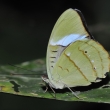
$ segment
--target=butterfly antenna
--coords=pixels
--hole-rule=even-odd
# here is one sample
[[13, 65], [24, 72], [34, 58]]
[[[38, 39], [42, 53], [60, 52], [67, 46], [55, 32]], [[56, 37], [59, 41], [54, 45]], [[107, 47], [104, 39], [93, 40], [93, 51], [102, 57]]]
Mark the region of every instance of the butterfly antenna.
[[56, 98], [56, 93], [53, 88], [49, 85], [49, 86], [55, 95], [54, 98], [55, 96], [55, 100]]

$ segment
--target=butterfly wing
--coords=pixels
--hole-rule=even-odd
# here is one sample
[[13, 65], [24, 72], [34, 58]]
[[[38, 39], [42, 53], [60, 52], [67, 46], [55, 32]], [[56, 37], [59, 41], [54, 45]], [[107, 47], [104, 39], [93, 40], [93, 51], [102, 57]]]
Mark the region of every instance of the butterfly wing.
[[[47, 53], [47, 70], [49, 81], [50, 82], [51, 82], [54, 88], [64, 88], [65, 85], [69, 86], [67, 87], [72, 87], [80, 85], [88, 85], [92, 83], [90, 82], [95, 82], [95, 81], [97, 77], [96, 71], [95, 73], [92, 65], [91, 67], [90, 61], [87, 62], [86, 61], [87, 60], [92, 60], [92, 58], [90, 59], [88, 57], [88, 59], [84, 56], [83, 52], [79, 51], [79, 45], [87, 44], [83, 42], [76, 42], [79, 41], [87, 41], [93, 39], [94, 39], [90, 34], [88, 30], [87, 29], [84, 19], [82, 16], [80, 11], [71, 9], [68, 9], [62, 14], [56, 23], [51, 34], [51, 36], [48, 44]], [[80, 71], [81, 65], [83, 69], [83, 67], [85, 61], [86, 63], [85, 67], [82, 72]], [[91, 49], [91, 46], [86, 45], [85, 49]], [[74, 60], [75, 58], [78, 63], [79, 64], [74, 64]], [[77, 65], [80, 64], [80, 66], [78, 69]], [[88, 51], [90, 52], [90, 53], [94, 51], [92, 50]], [[92, 42], [94, 45], [95, 41], [92, 40], [94, 42]], [[98, 52], [94, 52], [95, 54], [97, 53], [98, 55]], [[89, 74], [89, 68], [91, 72]], [[82, 47], [84, 46], [80, 46], [80, 48]], [[106, 65], [108, 66], [108, 62]], [[103, 53], [102, 51], [101, 55]], [[69, 53], [70, 55], [70, 56], [68, 55]], [[94, 59], [93, 59], [94, 61], [96, 60]], [[101, 74], [99, 73], [98, 73], [99, 75]], [[107, 73], [106, 69], [105, 70]], [[103, 76], [104, 78], [104, 73]], [[89, 79], [87, 78], [90, 77]], [[100, 45], [99, 43], [98, 45]], [[98, 58], [97, 56], [96, 58]], [[72, 61], [71, 59], [72, 57]], [[89, 65], [88, 63], [89, 62]], [[86, 73], [83, 73], [84, 72]], [[93, 74], [90, 74], [91, 73]]]
[[88, 32], [87, 32], [85, 27], [83, 26], [83, 22], [82, 22], [81, 18], [77, 12], [78, 11], [76, 11], [72, 9], [69, 9], [65, 11], [60, 17], [56, 23], [51, 34], [51, 36], [49, 40], [47, 51], [47, 71], [49, 78], [51, 78], [51, 74], [54, 66], [62, 52], [67, 46], [68, 45], [72, 42], [76, 41], [76, 40], [85, 38], [85, 37], [89, 36]]
[[88, 34], [90, 34], [87, 29], [87, 28], [84, 18], [79, 10], [68, 9], [68, 10], [63, 13], [58, 20], [55, 25], [51, 34], [50, 40], [49, 41], [49, 45], [55, 46], [56, 45], [66, 46], [72, 42], [73, 42], [80, 39], [80, 40], [88, 36], [91, 36]]
[[54, 80], [64, 84], [68, 86], [68, 87], [83, 86], [90, 85], [92, 81], [93, 82], [97, 82], [101, 81], [98, 79], [102, 78], [106, 78], [105, 77], [106, 72], [109, 72], [109, 68], [110, 62], [108, 53], [105, 50], [100, 44], [92, 40], [84, 39], [86, 40], [80, 40], [73, 43], [66, 48], [61, 55], [59, 59], [56, 63], [55, 68], [53, 70], [52, 75]]

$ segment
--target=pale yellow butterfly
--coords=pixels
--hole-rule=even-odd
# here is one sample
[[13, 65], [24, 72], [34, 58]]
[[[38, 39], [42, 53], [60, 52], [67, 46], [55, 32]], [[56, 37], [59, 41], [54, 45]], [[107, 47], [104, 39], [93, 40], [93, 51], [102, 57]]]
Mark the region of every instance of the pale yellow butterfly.
[[77, 97], [79, 97], [69, 88], [73, 87], [80, 86], [87, 86], [91, 84], [93, 82], [97, 82], [101, 81], [101, 78], [105, 78], [107, 76], [105, 75], [110, 69], [110, 60], [109, 55], [107, 52], [100, 43], [96, 42], [88, 30], [83, 16], [79, 10], [75, 9], [76, 10], [70, 9], [68, 9], [60, 16], [55, 25], [51, 34], [48, 45], [47, 50], [47, 60], [46, 58], [47, 71], [48, 77], [42, 77], [42, 78], [45, 82], [49, 84], [49, 86], [56, 89], [60, 89], [67, 88]]

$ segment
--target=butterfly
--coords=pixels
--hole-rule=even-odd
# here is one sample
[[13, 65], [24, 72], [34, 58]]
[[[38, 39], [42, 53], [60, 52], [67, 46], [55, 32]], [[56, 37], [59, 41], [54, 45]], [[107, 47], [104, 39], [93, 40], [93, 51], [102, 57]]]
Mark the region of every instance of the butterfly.
[[43, 81], [45, 81], [51, 88], [60, 89], [67, 88], [78, 98], [79, 98], [71, 89], [71, 87], [83, 86], [87, 86], [94, 82], [96, 83], [101, 81], [101, 79], [106, 77], [106, 73], [109, 72], [110, 68], [110, 60], [108, 52], [107, 52], [101, 44], [97, 42], [91, 34], [88, 29], [84, 18], [81, 12], [77, 9], [67, 9], [59, 18], [56, 23], [51, 34], [48, 44], [47, 51], [46, 63], [47, 67], [47, 71], [48, 77], [42, 77]]

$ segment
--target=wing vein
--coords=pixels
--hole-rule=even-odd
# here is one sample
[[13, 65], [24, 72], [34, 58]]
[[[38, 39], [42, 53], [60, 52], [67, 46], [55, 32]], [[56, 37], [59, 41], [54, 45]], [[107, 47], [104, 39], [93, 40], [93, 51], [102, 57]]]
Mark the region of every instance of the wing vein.
[[78, 66], [79, 65], [76, 65], [74, 61], [70, 59], [70, 57], [65, 54], [64, 54], [69, 60], [69, 61], [73, 63], [73, 64], [79, 71], [84, 78], [88, 81], [87, 77], [85, 76]]

